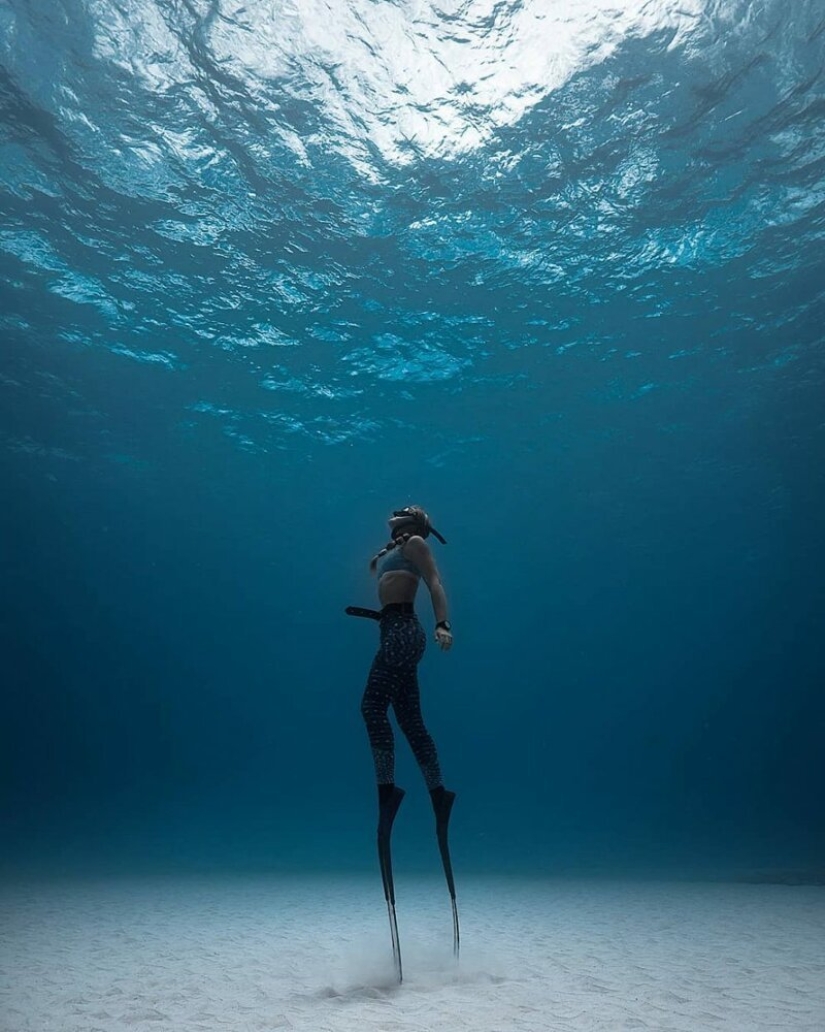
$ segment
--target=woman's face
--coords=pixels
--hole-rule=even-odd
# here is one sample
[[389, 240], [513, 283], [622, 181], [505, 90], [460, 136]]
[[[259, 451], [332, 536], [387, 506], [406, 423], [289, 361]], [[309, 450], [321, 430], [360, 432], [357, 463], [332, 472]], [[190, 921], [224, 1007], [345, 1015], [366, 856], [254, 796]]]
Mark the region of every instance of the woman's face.
[[392, 537], [402, 528], [412, 530], [413, 524], [407, 516], [403, 517], [391, 516], [388, 520], [388, 526]]
[[389, 531], [394, 538], [402, 530], [407, 536], [417, 534], [426, 537], [428, 533], [428, 518], [424, 510], [417, 506], [410, 506], [403, 509], [394, 510], [388, 520]]

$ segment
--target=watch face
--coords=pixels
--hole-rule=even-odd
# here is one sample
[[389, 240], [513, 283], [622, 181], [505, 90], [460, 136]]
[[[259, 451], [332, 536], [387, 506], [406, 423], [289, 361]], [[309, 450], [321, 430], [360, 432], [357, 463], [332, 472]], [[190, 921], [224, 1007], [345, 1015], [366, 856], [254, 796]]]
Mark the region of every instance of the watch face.
[[451, 631], [451, 625], [449, 621], [442, 621], [440, 625], [439, 626], [445, 630], [449, 632]]

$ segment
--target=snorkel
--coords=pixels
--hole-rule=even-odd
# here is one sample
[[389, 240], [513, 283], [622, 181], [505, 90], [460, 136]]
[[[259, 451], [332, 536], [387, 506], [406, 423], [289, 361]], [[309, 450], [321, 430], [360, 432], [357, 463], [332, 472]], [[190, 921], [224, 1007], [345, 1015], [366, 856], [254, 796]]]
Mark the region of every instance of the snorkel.
[[372, 572], [376, 571], [378, 561], [390, 551], [399, 546], [404, 544], [409, 537], [415, 535], [426, 538], [431, 534], [442, 544], [446, 544], [445, 538], [432, 526], [429, 516], [423, 508], [412, 504], [402, 509], [394, 510], [388, 521], [391, 539], [370, 561], [370, 568]]
[[411, 505], [402, 509], [394, 510], [388, 522], [393, 540], [403, 534], [409, 535], [414, 534], [418, 535], [425, 539], [431, 534], [442, 544], [446, 544], [446, 540], [432, 525], [428, 514], [421, 506]]

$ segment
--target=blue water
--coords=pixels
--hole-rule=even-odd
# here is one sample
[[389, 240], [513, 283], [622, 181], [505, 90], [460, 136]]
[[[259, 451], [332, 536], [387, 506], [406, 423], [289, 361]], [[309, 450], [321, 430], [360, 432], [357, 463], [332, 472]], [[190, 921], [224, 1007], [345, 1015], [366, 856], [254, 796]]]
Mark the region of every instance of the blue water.
[[[421, 667], [424, 706], [449, 785], [459, 792], [453, 825], [454, 862], [460, 871], [715, 873], [821, 867], [825, 828], [822, 510], [825, 497], [825, 10], [820, 2], [481, 2], [158, 0], [7, 0], [0, 6], [2, 367], [0, 372], [3, 706], [1, 741], [3, 864], [11, 869], [374, 868], [372, 767], [358, 704], [375, 643], [375, 626], [343, 617], [345, 604], [375, 604], [367, 560], [384, 541], [386, 513], [411, 501], [426, 505], [449, 545], [433, 544], [449, 592], [456, 644], [448, 656], [431, 647]], [[397, 778], [409, 791], [395, 835], [399, 866], [438, 867], [424, 789], [403, 743]]]

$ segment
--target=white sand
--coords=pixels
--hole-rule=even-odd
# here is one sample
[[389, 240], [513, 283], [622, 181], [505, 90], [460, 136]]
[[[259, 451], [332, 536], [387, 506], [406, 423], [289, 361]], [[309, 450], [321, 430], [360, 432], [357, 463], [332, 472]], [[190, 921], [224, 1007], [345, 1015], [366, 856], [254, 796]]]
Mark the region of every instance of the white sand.
[[460, 964], [452, 962], [449, 899], [442, 881], [413, 879], [396, 872], [405, 982], [394, 986], [386, 914], [378, 877], [111, 880], [7, 886], [0, 894], [1, 1027], [4, 1032], [151, 1032], [301, 1030], [308, 1032], [390, 1032], [550, 1030], [557, 1032], [652, 1030], [656, 1032], [823, 1032], [825, 1028], [825, 889], [775, 886], [550, 882], [464, 877], [459, 885], [463, 940]]

